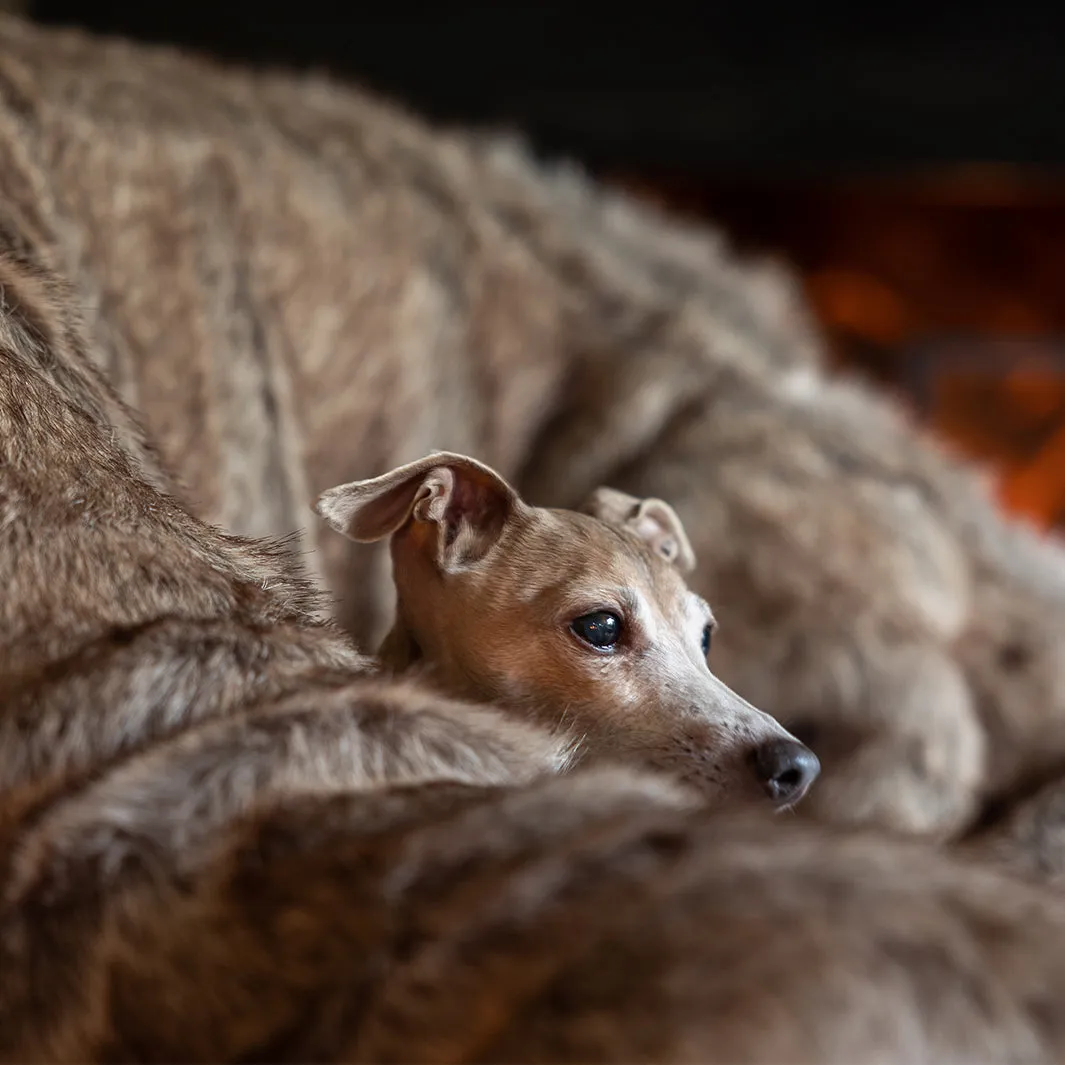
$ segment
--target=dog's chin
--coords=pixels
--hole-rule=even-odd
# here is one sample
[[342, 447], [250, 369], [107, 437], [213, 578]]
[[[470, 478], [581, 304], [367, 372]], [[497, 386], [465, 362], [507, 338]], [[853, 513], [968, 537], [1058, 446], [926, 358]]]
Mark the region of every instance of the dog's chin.
[[739, 775], [736, 779], [709, 778], [697, 771], [678, 771], [675, 767], [671, 776], [686, 790], [696, 795], [701, 803], [707, 807], [741, 813], [751, 812], [776, 817], [783, 815], [796, 816], [796, 807], [803, 802], [804, 796], [786, 804], [776, 804], [754, 780]]

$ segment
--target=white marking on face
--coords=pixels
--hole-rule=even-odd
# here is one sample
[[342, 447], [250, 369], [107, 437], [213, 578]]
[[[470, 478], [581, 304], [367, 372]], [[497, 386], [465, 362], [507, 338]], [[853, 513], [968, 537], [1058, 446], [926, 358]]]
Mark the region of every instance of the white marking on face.
[[661, 639], [660, 624], [657, 614], [642, 591], [638, 589], [629, 589], [626, 596], [630, 600], [631, 616], [630, 623], [633, 627], [634, 633], [644, 646], [655, 647]]

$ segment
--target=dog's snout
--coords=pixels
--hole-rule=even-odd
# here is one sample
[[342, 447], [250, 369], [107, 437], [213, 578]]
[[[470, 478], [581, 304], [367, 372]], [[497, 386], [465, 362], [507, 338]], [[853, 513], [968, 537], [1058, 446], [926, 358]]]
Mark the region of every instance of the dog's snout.
[[753, 766], [762, 787], [775, 803], [782, 806], [795, 804], [804, 796], [820, 772], [821, 767], [818, 757], [806, 746], [792, 739], [777, 739], [763, 744], [753, 752]]

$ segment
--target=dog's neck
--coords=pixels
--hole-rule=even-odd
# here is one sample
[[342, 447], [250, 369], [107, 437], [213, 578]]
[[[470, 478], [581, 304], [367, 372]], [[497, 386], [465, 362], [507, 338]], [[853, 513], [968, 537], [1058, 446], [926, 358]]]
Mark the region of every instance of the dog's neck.
[[404, 623], [398, 612], [396, 619], [378, 649], [377, 656], [382, 666], [389, 671], [395, 673], [402, 673], [424, 662], [423, 652]]
[[378, 665], [384, 672], [394, 676], [405, 675], [416, 676], [419, 682], [446, 696], [475, 703], [490, 704], [495, 702], [498, 697], [461, 671], [456, 672], [424, 650], [403, 619], [402, 608], [400, 604], [392, 626], [378, 647], [377, 654]]

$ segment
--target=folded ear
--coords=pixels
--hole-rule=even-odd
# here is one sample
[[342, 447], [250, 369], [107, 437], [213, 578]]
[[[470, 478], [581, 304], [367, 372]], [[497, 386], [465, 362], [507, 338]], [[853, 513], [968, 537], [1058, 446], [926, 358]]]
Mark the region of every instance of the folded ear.
[[681, 572], [688, 573], [695, 568], [695, 556], [680, 519], [670, 505], [654, 497], [641, 499], [608, 487], [601, 487], [596, 489], [580, 507], [580, 511], [632, 532], [668, 561], [676, 565]]
[[496, 541], [520, 500], [512, 487], [490, 467], [460, 454], [437, 452], [374, 479], [352, 482], [329, 489], [320, 495], [313, 508], [332, 527], [356, 542], [373, 542], [390, 536], [412, 521], [421, 524], [435, 534], [429, 542], [441, 568], [450, 568], [480, 559]]

